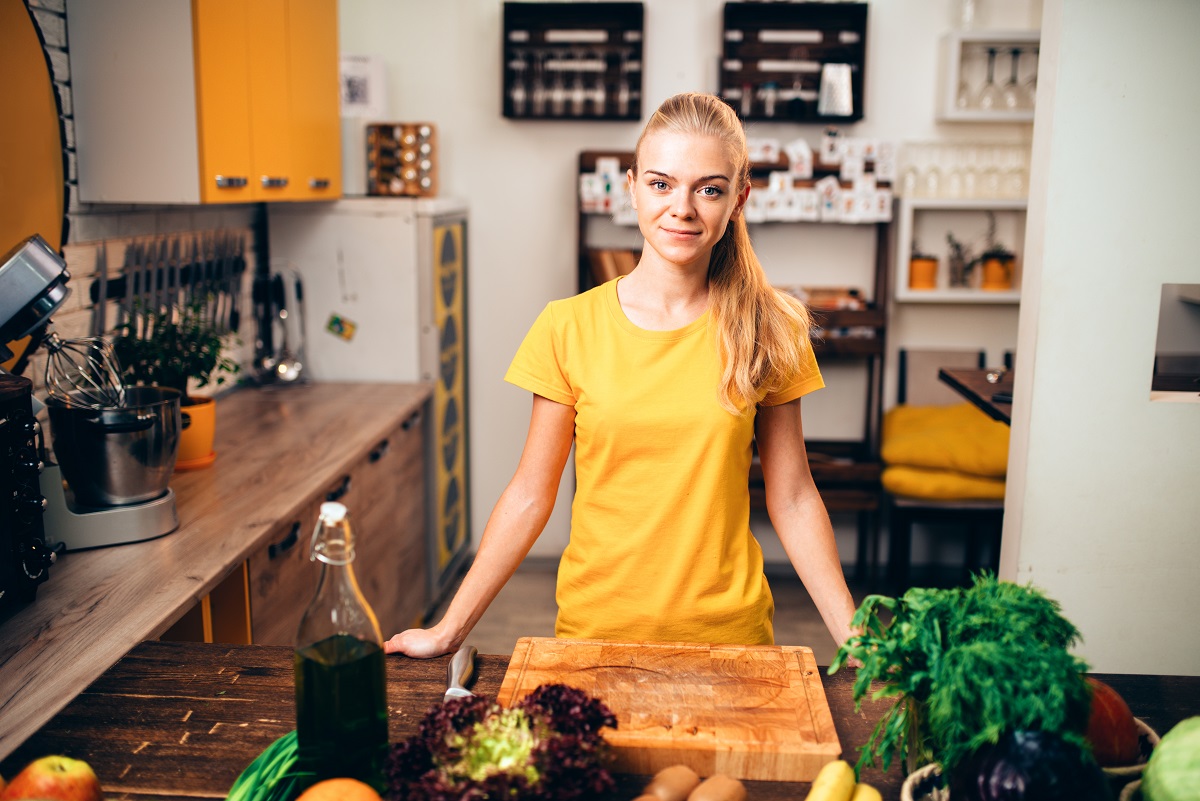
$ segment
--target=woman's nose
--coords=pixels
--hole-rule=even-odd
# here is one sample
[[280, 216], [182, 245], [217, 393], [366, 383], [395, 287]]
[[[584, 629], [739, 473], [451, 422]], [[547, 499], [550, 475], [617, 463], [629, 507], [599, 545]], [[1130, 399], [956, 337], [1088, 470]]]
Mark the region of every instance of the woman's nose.
[[688, 218], [693, 214], [694, 209], [690, 192], [686, 191], [681, 191], [675, 193], [672, 199], [671, 208], [672, 214], [679, 217]]

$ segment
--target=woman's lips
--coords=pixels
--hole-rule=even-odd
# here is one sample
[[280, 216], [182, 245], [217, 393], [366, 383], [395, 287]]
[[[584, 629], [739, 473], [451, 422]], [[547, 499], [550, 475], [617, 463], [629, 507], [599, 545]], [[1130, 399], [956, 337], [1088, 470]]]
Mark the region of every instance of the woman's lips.
[[680, 229], [662, 228], [662, 230], [669, 235], [678, 238], [685, 238], [683, 239], [692, 238], [697, 236], [701, 233], [698, 231], [684, 230]]

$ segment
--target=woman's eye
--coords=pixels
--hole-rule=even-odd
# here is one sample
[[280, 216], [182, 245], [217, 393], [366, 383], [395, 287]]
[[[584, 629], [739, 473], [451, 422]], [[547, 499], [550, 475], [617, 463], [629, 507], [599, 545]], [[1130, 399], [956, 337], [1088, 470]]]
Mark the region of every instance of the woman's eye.
[[665, 181], [657, 180], [649, 182], [652, 189], [663, 191], [667, 189], [667, 185]]
[[722, 190], [715, 186], [706, 186], [701, 189], [701, 193], [707, 197], [718, 197], [723, 194]]

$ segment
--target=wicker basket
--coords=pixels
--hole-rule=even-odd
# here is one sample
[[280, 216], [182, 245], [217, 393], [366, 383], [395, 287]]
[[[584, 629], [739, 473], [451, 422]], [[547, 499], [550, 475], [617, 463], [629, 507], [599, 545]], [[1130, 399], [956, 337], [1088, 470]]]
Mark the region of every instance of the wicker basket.
[[930, 763], [911, 773], [906, 778], [901, 789], [901, 801], [949, 801], [950, 796], [949, 790], [940, 786], [940, 766], [935, 763]]
[[[1119, 801], [1140, 801], [1140, 779], [1150, 755], [1159, 741], [1159, 735], [1141, 719], [1134, 718], [1138, 729], [1141, 754], [1139, 761], [1133, 765], [1102, 768], [1114, 792], [1120, 791]], [[907, 775], [901, 789], [901, 801], [950, 801], [950, 791], [940, 785], [940, 766], [935, 763], [930, 763]]]
[[1139, 760], [1132, 765], [1122, 766], [1104, 767], [1103, 770], [1112, 782], [1122, 785], [1141, 776], [1152, 752], [1159, 742], [1159, 735], [1141, 719], [1134, 718], [1137, 727], [1140, 752]]
[[1142, 783], [1140, 779], [1137, 779], [1124, 786], [1119, 794], [1118, 801], [1142, 801], [1142, 796], [1140, 789]]

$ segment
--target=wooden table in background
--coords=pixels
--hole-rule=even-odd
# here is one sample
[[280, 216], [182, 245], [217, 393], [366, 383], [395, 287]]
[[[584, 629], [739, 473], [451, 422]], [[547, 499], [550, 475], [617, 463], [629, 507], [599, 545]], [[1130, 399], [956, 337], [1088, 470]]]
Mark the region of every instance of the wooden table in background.
[[948, 385], [995, 420], [1011, 425], [1011, 401], [997, 401], [994, 396], [998, 393], [1005, 393], [1011, 399], [1013, 390], [1013, 370], [1004, 370], [996, 383], [990, 383], [987, 379], [987, 375], [994, 371], [989, 369], [944, 368], [939, 371], [939, 379]]
[[[145, 642], [109, 670], [0, 764], [0, 774], [10, 777], [31, 759], [56, 752], [87, 760], [100, 776], [108, 801], [187, 801], [199, 798], [222, 798], [243, 768], [271, 742], [295, 727], [291, 648], [273, 646], [241, 646]], [[387, 658], [390, 738], [394, 743], [414, 734], [423, 714], [443, 697], [448, 657], [426, 660]], [[1200, 713], [1200, 677], [1100, 675], [1124, 697], [1136, 714], [1161, 735], [1183, 718]], [[851, 696], [854, 671], [821, 676], [845, 757], [852, 762], [886, 705], [865, 704], [863, 712], [855, 713]], [[508, 655], [480, 655], [475, 692], [495, 697], [509, 661]], [[750, 800], [761, 801], [804, 798], [807, 783], [747, 782]], [[894, 764], [888, 775], [869, 770], [862, 778], [878, 788], [886, 800], [899, 799], [902, 775]], [[602, 801], [627, 801], [637, 796], [649, 777], [617, 775], [618, 790]]]

